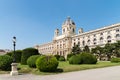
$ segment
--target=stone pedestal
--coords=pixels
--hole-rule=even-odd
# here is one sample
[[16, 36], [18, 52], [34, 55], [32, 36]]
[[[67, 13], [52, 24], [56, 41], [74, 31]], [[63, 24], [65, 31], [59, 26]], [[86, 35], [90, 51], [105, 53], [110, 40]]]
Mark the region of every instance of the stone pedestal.
[[12, 63], [11, 65], [12, 69], [10, 73], [11, 76], [14, 76], [18, 75], [17, 67], [17, 63]]

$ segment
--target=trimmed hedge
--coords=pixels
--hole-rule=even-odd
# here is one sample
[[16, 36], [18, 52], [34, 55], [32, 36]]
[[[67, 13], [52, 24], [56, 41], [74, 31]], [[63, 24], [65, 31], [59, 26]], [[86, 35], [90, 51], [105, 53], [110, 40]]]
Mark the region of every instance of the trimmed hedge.
[[25, 64], [27, 64], [27, 60], [30, 56], [35, 55], [39, 55], [38, 50], [34, 48], [27, 48], [23, 50], [21, 58], [21, 64], [27, 65]]
[[30, 56], [27, 60], [27, 65], [32, 68], [36, 68], [36, 60], [41, 56], [39, 55], [32, 55], [34, 56]]
[[112, 62], [116, 63], [120, 62], [120, 58], [112, 58], [111, 61]]
[[7, 53], [6, 55], [8, 55], [12, 57], [13, 59], [13, 55], [15, 58], [16, 62], [18, 63], [22, 62], [21, 61], [22, 50], [16, 50], [15, 53], [15, 57], [14, 54], [14, 52], [12, 51]]
[[15, 56], [16, 62], [19, 62], [17, 63], [21, 62], [21, 60], [22, 50], [16, 50], [15, 52]]
[[81, 64], [81, 57], [78, 55], [74, 55], [69, 59], [69, 63], [72, 64]]
[[39, 70], [43, 72], [52, 72], [56, 71], [57, 67], [58, 67], [58, 63], [57, 59], [53, 56], [42, 56], [38, 58], [36, 62], [36, 65]]
[[89, 53], [82, 53], [81, 55], [80, 53], [82, 64], [96, 64], [97, 62], [97, 58], [93, 55]]
[[5, 70], [6, 71], [11, 70], [11, 64], [13, 60], [12, 57], [11, 57], [7, 55], [1, 55], [0, 58], [0, 68], [1, 70]]
[[12, 50], [11, 52], [7, 52], [5, 55], [11, 56], [11, 58], [13, 54]]
[[71, 53], [67, 55], [67, 60], [68, 60], [75, 54]]
[[58, 54], [54, 55], [55, 56], [58, 61], [60, 57], [60, 55], [56, 55]]
[[57, 60], [60, 61], [65, 61], [65, 57], [63, 56], [58, 55], [54, 55], [54, 58], [55, 56]]
[[82, 54], [78, 54], [73, 56], [69, 59], [69, 63], [72, 64], [96, 64], [97, 62], [97, 58], [93, 55], [89, 53], [80, 53]]
[[64, 56], [60, 56], [59, 61], [65, 61], [65, 57]]

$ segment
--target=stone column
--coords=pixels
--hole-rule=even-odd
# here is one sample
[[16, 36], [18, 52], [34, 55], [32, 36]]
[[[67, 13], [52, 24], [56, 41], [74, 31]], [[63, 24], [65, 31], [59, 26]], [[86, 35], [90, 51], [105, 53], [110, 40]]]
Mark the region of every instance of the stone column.
[[12, 69], [10, 73], [11, 76], [15, 76], [18, 75], [17, 67], [17, 63], [13, 63], [11, 64], [12, 68]]

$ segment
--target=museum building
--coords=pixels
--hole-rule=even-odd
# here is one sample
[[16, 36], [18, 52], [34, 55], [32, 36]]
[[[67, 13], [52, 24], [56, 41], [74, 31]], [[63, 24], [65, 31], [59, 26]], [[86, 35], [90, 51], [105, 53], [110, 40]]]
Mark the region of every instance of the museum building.
[[93, 30], [86, 32], [83, 31], [83, 28], [81, 28], [79, 29], [77, 35], [76, 32], [76, 26], [74, 21], [69, 17], [67, 17], [67, 19], [63, 22], [62, 27], [62, 34], [60, 34], [60, 30], [58, 29], [57, 28], [54, 32], [54, 37], [52, 41], [48, 43], [39, 45], [36, 45], [35, 48], [39, 50], [39, 53], [44, 54], [51, 54], [55, 55], [56, 54], [61, 55], [66, 57], [71, 51], [72, 47], [78, 44], [81, 49], [83, 49], [85, 45], [89, 46], [90, 49], [96, 47], [96, 46], [100, 46], [102, 47], [107, 43], [114, 43], [118, 40], [120, 40], [120, 23], [114, 24], [107, 26], [94, 30]]

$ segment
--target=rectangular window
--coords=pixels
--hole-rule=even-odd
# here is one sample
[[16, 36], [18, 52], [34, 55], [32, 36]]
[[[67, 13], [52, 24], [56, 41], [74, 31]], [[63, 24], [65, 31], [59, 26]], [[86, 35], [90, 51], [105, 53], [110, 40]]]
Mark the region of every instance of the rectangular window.
[[116, 29], [116, 32], [119, 32], [119, 29]]

